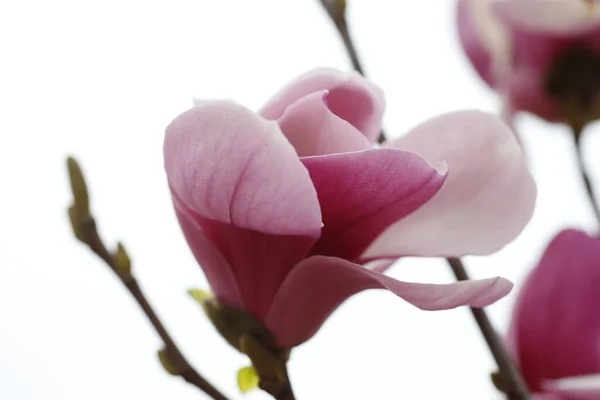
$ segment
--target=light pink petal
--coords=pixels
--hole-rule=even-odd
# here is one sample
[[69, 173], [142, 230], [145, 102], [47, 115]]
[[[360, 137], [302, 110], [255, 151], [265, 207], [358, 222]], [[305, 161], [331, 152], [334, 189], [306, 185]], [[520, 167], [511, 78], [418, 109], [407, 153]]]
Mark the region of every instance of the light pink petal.
[[496, 13], [501, 20], [513, 29], [526, 30], [551, 35], [575, 35], [593, 27], [600, 27], [600, 19], [597, 14], [592, 11], [588, 2], [583, 0], [504, 0], [495, 1], [493, 5]]
[[525, 69], [538, 71], [539, 75], [536, 80], [545, 80], [548, 70], [557, 58], [574, 48], [584, 46], [593, 49], [600, 49], [600, 18], [591, 14], [585, 0], [506, 0], [495, 2], [495, 13], [509, 29], [513, 46], [514, 70]]
[[[241, 228], [202, 217], [188, 207], [173, 192], [172, 196], [183, 231], [193, 252], [203, 269], [218, 298], [238, 308], [249, 312], [259, 319], [263, 319], [271, 305], [272, 300], [290, 270], [306, 257], [316, 238], [296, 235], [272, 235], [248, 229]], [[213, 248], [219, 253], [213, 256]]]
[[483, 255], [495, 252], [515, 238], [527, 224], [533, 213], [536, 196], [536, 186], [528, 170], [523, 153], [513, 133], [497, 116], [477, 111], [468, 111], [448, 114], [429, 121], [419, 126], [405, 136], [388, 145], [419, 153], [431, 161], [446, 160], [450, 173], [441, 190], [424, 206], [387, 229], [364, 254], [364, 258], [369, 259], [406, 255], [417, 256], [461, 256], [467, 254]]
[[560, 233], [549, 245], [537, 267], [528, 276], [518, 296], [511, 325], [511, 346], [516, 350], [520, 366], [525, 378], [532, 390], [540, 390], [545, 381], [570, 377], [600, 373], [600, 268], [600, 239], [589, 236], [582, 232], [571, 230], [567, 230]]
[[386, 289], [423, 310], [443, 310], [465, 305], [481, 307], [491, 304], [509, 293], [512, 287], [511, 283], [501, 278], [496, 278], [477, 281], [466, 281], [449, 284], [427, 284], [403, 282], [344, 260], [332, 257], [314, 256], [303, 261], [289, 274], [276, 297], [266, 319], [266, 325], [275, 336], [278, 346], [289, 347], [300, 344], [314, 335], [329, 315], [345, 300], [356, 293], [369, 289]]
[[192, 251], [202, 268], [205, 274], [213, 292], [218, 299], [226, 304], [238, 309], [244, 309], [244, 303], [233, 269], [221, 253], [207, 237], [205, 233], [196, 221], [189, 215], [185, 209], [180, 209], [175, 201], [175, 209], [177, 217], [185, 237]]
[[307, 156], [358, 151], [372, 148], [372, 143], [359, 131], [353, 125], [334, 114], [330, 109], [328, 105], [330, 94], [326, 91], [312, 93], [302, 98], [289, 107], [278, 121], [282, 131], [301, 157]]
[[551, 381], [545, 382], [543, 386], [545, 391], [552, 393], [557, 395], [559, 399], [568, 400], [595, 400], [600, 399], [600, 374], [591, 375], [578, 376], [559, 379]]
[[493, 51], [489, 49], [490, 43], [486, 43], [485, 36], [480, 30], [476, 20], [476, 12], [475, 7], [482, 7], [484, 2], [489, 8], [489, 0], [457, 0], [458, 7], [457, 12], [457, 23], [459, 38], [461, 44], [467, 56], [477, 72], [480, 76], [489, 86], [494, 87], [495, 83], [492, 55]]
[[278, 234], [318, 236], [322, 223], [316, 192], [306, 169], [298, 159], [293, 148], [282, 134], [277, 123], [266, 121], [249, 110], [232, 102], [210, 102], [186, 111], [174, 120], [167, 128], [164, 146], [165, 167], [170, 187], [183, 203], [200, 216], [242, 228], [255, 230], [268, 234]]
[[311, 71], [299, 77], [285, 87], [263, 106], [259, 112], [265, 119], [276, 120], [283, 116], [287, 108], [304, 97], [315, 92], [328, 91], [327, 105], [333, 114], [348, 122], [360, 131], [370, 140], [375, 140], [380, 132], [385, 103], [383, 92], [378, 86], [368, 81], [356, 72], [345, 73], [332, 68], [319, 68]]
[[395, 149], [372, 149], [366, 151], [301, 158], [307, 168], [317, 192], [322, 212], [324, 225], [320, 239], [313, 248], [311, 253], [339, 257], [351, 260], [359, 256], [374, 239], [390, 225], [419, 208], [436, 194], [445, 180], [446, 169], [444, 164], [438, 170], [420, 155], [407, 151]]
[[384, 273], [385, 272], [399, 260], [397, 259], [379, 259], [377, 260], [371, 261], [364, 264], [363, 267], [380, 273]]

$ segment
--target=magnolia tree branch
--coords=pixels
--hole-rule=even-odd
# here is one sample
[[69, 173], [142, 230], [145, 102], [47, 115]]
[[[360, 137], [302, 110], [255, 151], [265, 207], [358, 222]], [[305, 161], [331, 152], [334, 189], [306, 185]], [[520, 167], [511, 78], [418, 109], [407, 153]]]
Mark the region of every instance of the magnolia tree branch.
[[[499, 387], [507, 396], [509, 400], [528, 400], [530, 396], [527, 386], [519, 370], [510, 356], [497, 333], [493, 327], [485, 309], [470, 307], [471, 312], [499, 368], [499, 382], [496, 382]], [[448, 258], [447, 261], [458, 281], [469, 280], [469, 277], [460, 258]]]
[[[346, 15], [346, 0], [319, 0], [327, 12], [327, 13], [334, 24], [343, 42], [344, 46], [353, 66], [353, 69], [365, 77], [365, 74], [349, 30]], [[383, 128], [377, 142], [382, 143], [387, 139]]]
[[582, 132], [577, 130], [573, 132], [576, 147], [576, 151], [577, 165], [579, 172], [584, 182], [588, 197], [597, 221], [600, 225], [600, 208], [592, 186], [591, 181], [588, 174], [584, 164], [583, 155], [583, 150], [581, 140]]
[[180, 376], [186, 381], [203, 391], [211, 398], [215, 400], [229, 400], [194, 369], [184, 356], [151, 306], [131, 271], [131, 262], [123, 245], [119, 243], [115, 252], [111, 253], [105, 245], [98, 232], [95, 220], [90, 211], [87, 187], [83, 174], [78, 164], [73, 158], [69, 158], [67, 162], [71, 186], [74, 200], [73, 204], [69, 209], [69, 215], [74, 233], [77, 238], [89, 247], [91, 251], [100, 257], [118, 277], [137, 302], [164, 343], [164, 348], [159, 351], [159, 359], [166, 370], [173, 375]]
[[[500, 370], [500, 379], [504, 390], [510, 400], [528, 400], [530, 397], [527, 387], [520, 373], [503, 345], [501, 340], [494, 329], [486, 313], [482, 308], [470, 308], [476, 322]], [[338, 31], [341, 37], [349, 57], [355, 70], [363, 75], [365, 75], [355, 47], [350, 34], [346, 17], [346, 0], [319, 0], [327, 12]], [[457, 280], [468, 280], [469, 277], [460, 259], [456, 258], [448, 258], [447, 260]], [[381, 143], [385, 142], [386, 138], [385, 132], [382, 130], [377, 142]], [[600, 213], [598, 213], [599, 219], [600, 222]]]

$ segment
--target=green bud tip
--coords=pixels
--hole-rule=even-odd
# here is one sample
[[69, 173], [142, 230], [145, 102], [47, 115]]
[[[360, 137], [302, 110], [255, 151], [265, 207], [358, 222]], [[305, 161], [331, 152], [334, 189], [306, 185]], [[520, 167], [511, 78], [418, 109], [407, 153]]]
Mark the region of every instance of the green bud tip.
[[201, 305], [207, 300], [214, 298], [214, 294], [208, 291], [203, 291], [205, 290], [194, 288], [190, 288], [192, 289], [188, 289], [187, 293], [195, 300]]
[[168, 358], [166, 349], [162, 349], [157, 352], [160, 363], [168, 374], [175, 376], [179, 376], [179, 373]]
[[113, 256], [116, 272], [122, 277], [131, 277], [131, 261], [129, 256], [122, 243], [120, 241], [117, 246], [117, 250]]
[[238, 370], [237, 377], [237, 383], [240, 390], [244, 394], [250, 391], [259, 387], [259, 378], [253, 366], [248, 366]]
[[84, 176], [80, 167], [76, 160], [72, 157], [67, 157], [67, 165], [70, 183], [74, 200], [74, 207], [78, 215], [85, 215], [89, 214], [89, 198], [88, 191]]

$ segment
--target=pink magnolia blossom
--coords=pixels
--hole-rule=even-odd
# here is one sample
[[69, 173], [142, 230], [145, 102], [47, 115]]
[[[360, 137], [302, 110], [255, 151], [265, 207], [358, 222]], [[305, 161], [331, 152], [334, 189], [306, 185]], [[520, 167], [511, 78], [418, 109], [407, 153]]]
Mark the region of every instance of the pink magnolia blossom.
[[428, 121], [384, 148], [373, 148], [372, 140], [379, 134], [384, 106], [383, 91], [357, 74], [328, 69], [317, 69], [298, 78], [273, 97], [258, 113], [230, 101], [204, 102], [178, 116], [167, 128], [164, 149], [166, 172], [179, 223], [217, 298], [226, 305], [249, 312], [272, 332], [278, 346], [289, 348], [308, 340], [342, 301], [356, 293], [370, 288], [385, 288], [423, 310], [439, 310], [465, 305], [483, 307], [509, 293], [513, 284], [501, 278], [443, 284], [405, 283], [379, 273], [401, 256], [454, 256], [493, 253], [517, 236], [531, 217], [537, 190], [527, 169], [519, 146], [507, 126], [491, 115], [475, 111], [453, 113]]
[[[458, 0], [458, 27], [460, 40], [467, 55], [480, 76], [487, 84], [503, 95], [508, 119], [517, 111], [528, 111], [548, 121], [565, 121], [558, 96], [565, 93], [553, 93], [564, 88], [556, 88], [558, 83], [552, 83], [550, 75], [559, 63], [564, 62], [576, 52], [584, 52], [600, 61], [600, 15], [595, 7], [596, 0]], [[587, 87], [597, 84], [583, 81], [583, 87], [576, 87], [579, 83], [568, 83], [573, 86], [565, 90], [584, 90], [579, 95], [585, 98]], [[585, 64], [586, 62], [574, 58], [572, 63]], [[588, 65], [588, 69], [598, 69], [593, 65]], [[582, 75], [574, 70], [570, 75]], [[580, 64], [577, 68], [586, 67]]]
[[543, 399], [566, 400], [600, 399], [600, 239], [575, 230], [565, 230], [555, 237], [546, 250], [538, 266], [530, 273], [521, 290], [514, 310], [509, 339], [514, 355], [531, 390]]

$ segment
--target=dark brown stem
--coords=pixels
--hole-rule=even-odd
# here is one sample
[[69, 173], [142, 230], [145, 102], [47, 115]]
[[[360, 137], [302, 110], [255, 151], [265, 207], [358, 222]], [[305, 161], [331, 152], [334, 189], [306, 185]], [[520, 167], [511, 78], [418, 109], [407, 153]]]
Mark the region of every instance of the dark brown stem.
[[136, 279], [132, 275], [123, 276], [119, 274], [113, 256], [108, 250], [99, 236], [96, 226], [95, 220], [90, 216], [86, 220], [81, 222], [80, 226], [81, 232], [91, 250], [101, 258], [116, 274], [138, 303], [156, 331], [164, 343], [166, 353], [170, 363], [181, 377], [189, 383], [195, 386], [204, 392], [214, 400], [229, 400], [194, 369], [181, 352], [175, 343], [146, 298]]
[[286, 376], [287, 386], [285, 390], [278, 396], [277, 395], [276, 400], [295, 400], [295, 398], [287, 370], [287, 365], [286, 367], [285, 374]]
[[362, 66], [355, 46], [349, 31], [348, 26], [347, 19], [344, 17], [340, 18], [337, 18], [334, 22], [343, 42], [348, 55], [351, 61], [353, 68], [362, 75], [365, 75], [364, 71]]
[[576, 150], [577, 165], [580, 174], [584, 182], [588, 197], [597, 221], [600, 225], [600, 210], [591, 182], [584, 164], [583, 155], [583, 150], [581, 142], [581, 131], [574, 131], [573, 134], [575, 140]]
[[276, 397], [276, 400], [296, 400], [294, 395], [293, 392], [286, 392]]
[[[497, 333], [493, 327], [484, 309], [471, 307], [470, 310], [498, 366], [502, 379], [503, 388], [509, 400], [526, 400], [530, 399], [530, 394], [526, 384], [519, 370], [510, 356]], [[457, 280], [462, 281], [469, 280], [469, 277], [460, 259], [456, 258], [448, 258], [447, 260]]]
[[[323, 5], [335, 26], [342, 40], [347, 53], [351, 61], [354, 70], [364, 76], [366, 76], [348, 27], [348, 23], [345, 14], [345, 1], [343, 6], [335, 6], [336, 0], [321, 0], [322, 5]], [[386, 139], [386, 135], [383, 129], [382, 129], [378, 138], [378, 143], [383, 143]]]

